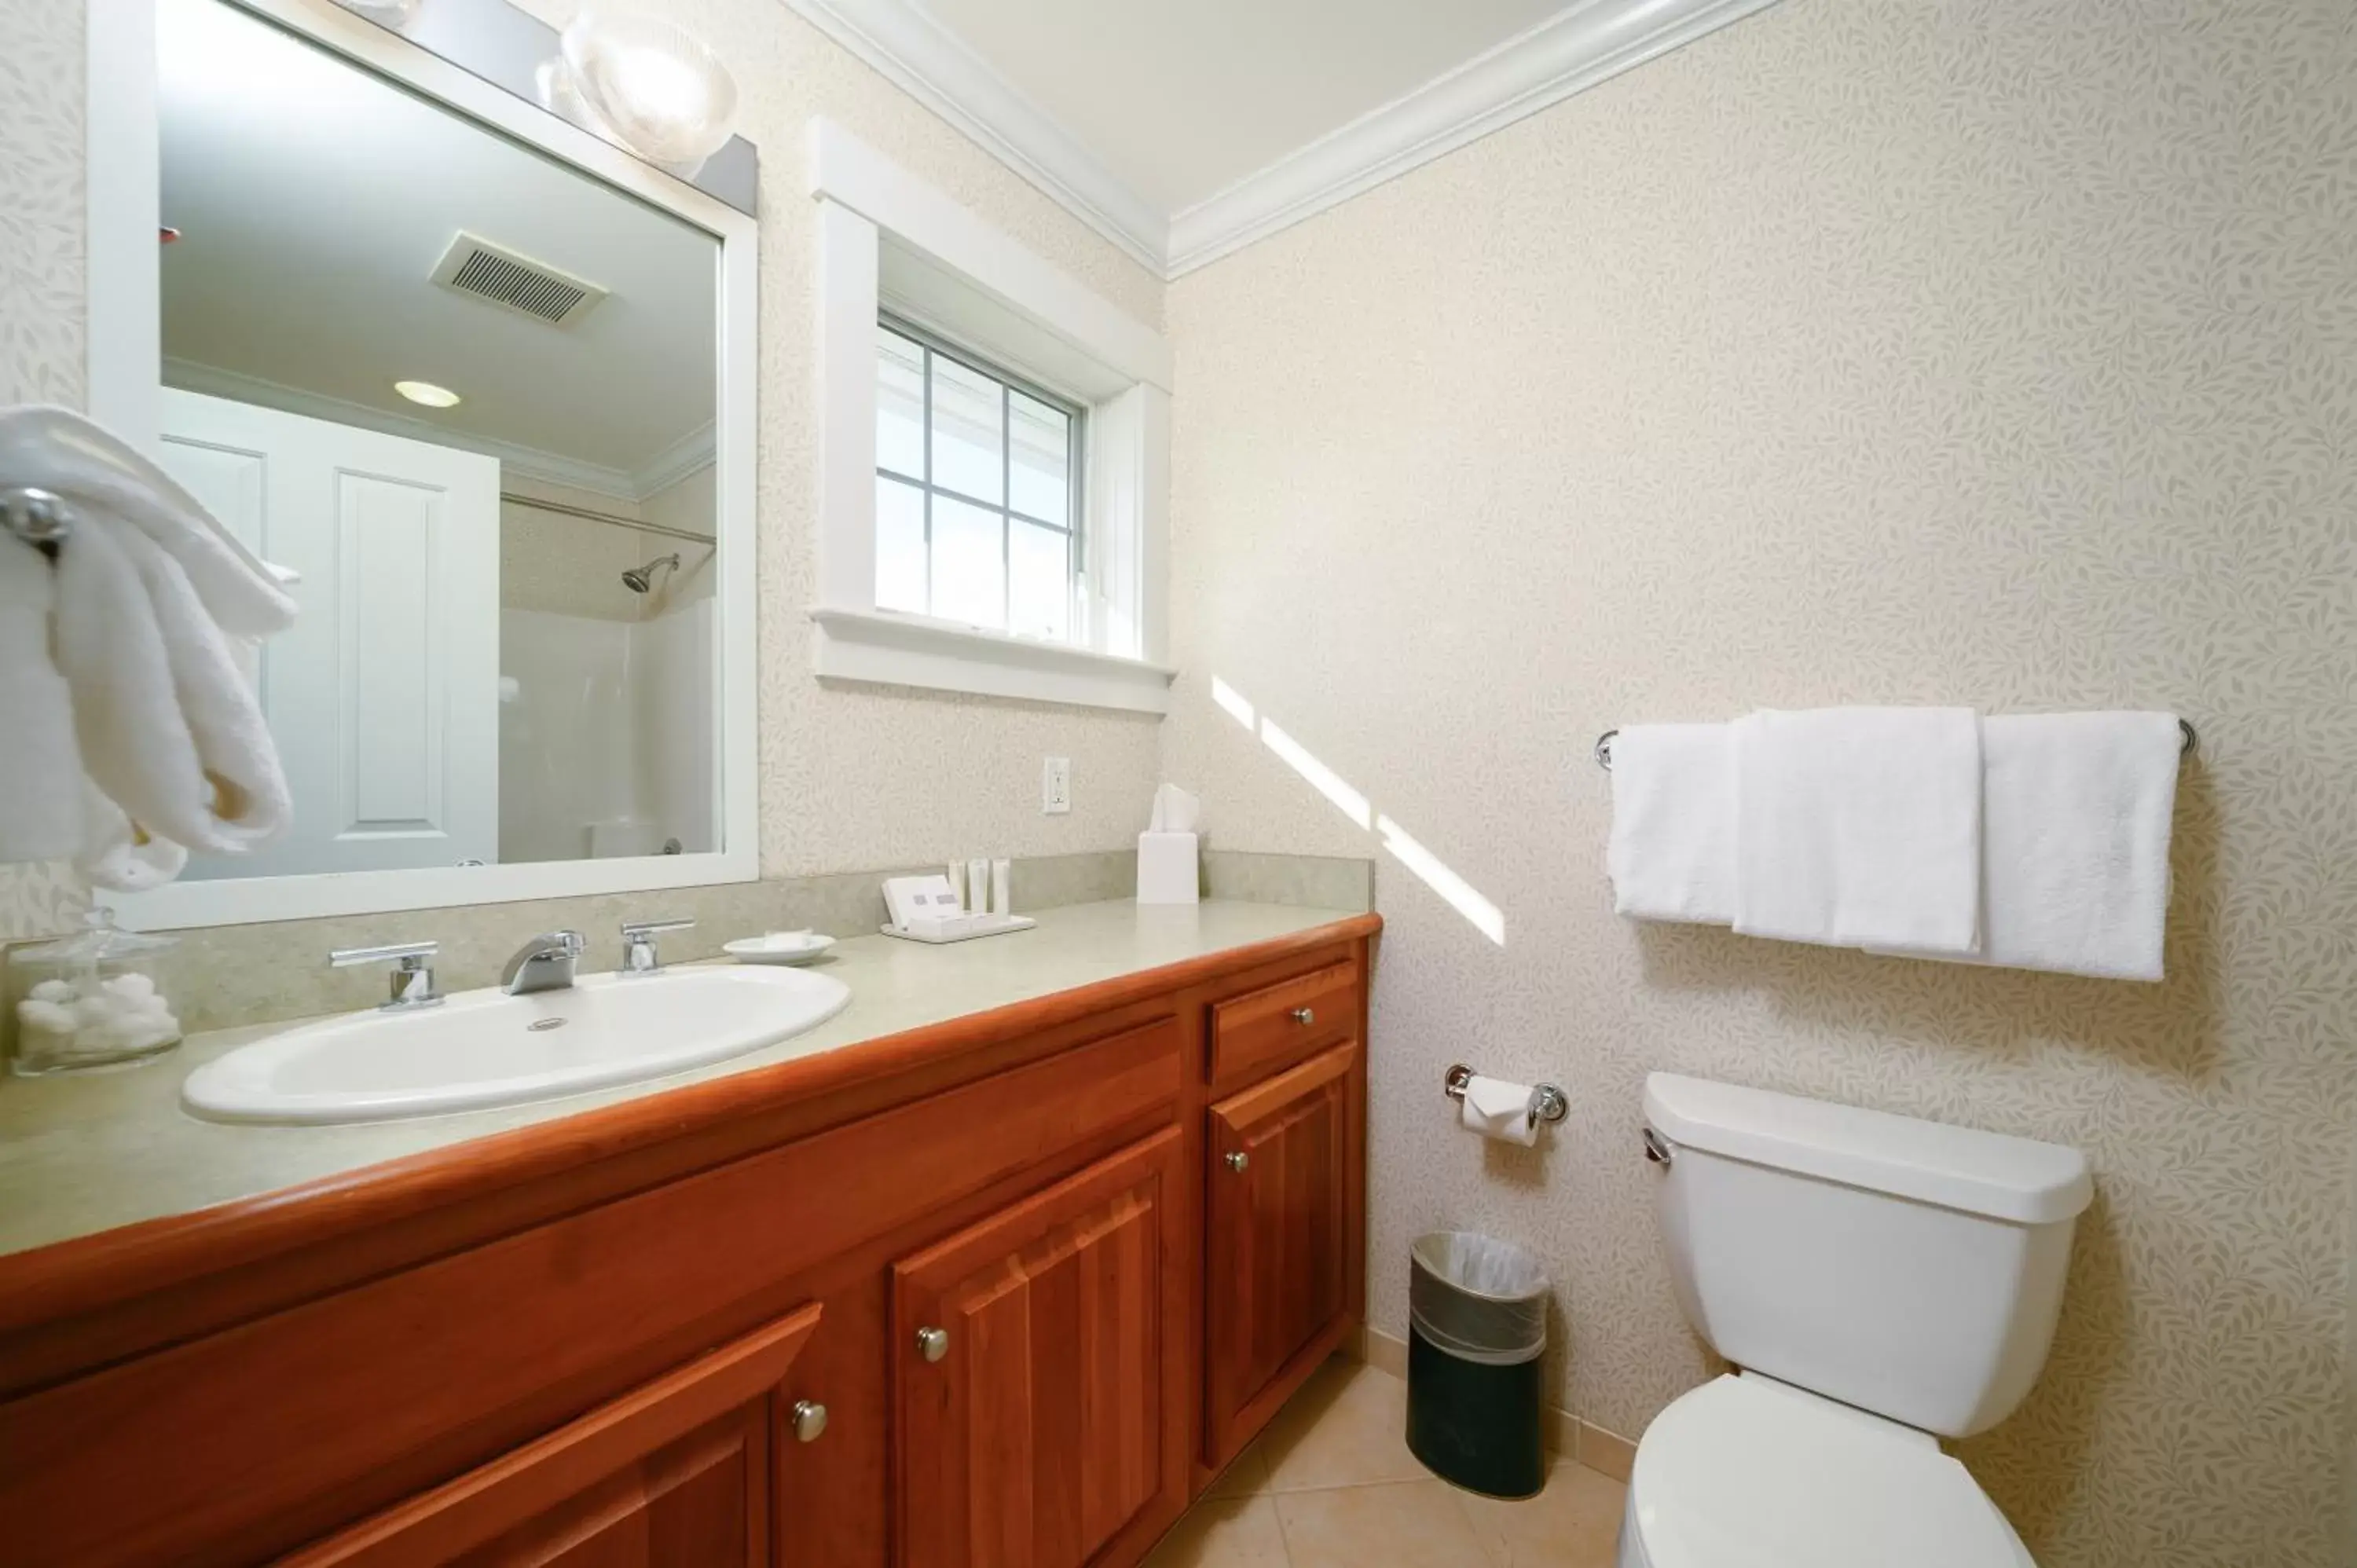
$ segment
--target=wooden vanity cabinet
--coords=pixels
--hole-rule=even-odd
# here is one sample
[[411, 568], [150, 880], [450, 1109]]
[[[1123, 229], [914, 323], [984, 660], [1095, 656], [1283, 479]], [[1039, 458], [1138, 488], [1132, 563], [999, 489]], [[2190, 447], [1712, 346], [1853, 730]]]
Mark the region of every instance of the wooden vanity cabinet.
[[440, 1563], [479, 1568], [780, 1568], [790, 1561], [780, 1543], [788, 1522], [777, 1502], [779, 1467], [790, 1458], [800, 1412], [785, 1378], [822, 1317], [816, 1305], [804, 1307], [481, 1467], [284, 1559], [286, 1568], [428, 1568]]
[[1230, 1460], [1357, 1321], [1361, 1306], [1363, 1179], [1362, 1050], [1353, 1039], [1211, 1106], [1205, 1262], [1207, 1311], [1205, 1460], [1215, 1468]]
[[[0, 1561], [101, 1568], [248, 1563], [728, 1568], [1129, 1568], [1358, 1320], [1363, 1292], [1364, 995], [1372, 916], [1160, 971], [654, 1096], [231, 1207], [0, 1259]], [[795, 1417], [802, 1401], [827, 1407], [823, 1434]]]
[[1185, 1507], [1187, 1481], [1184, 1400], [1168, 1374], [1185, 1362], [1177, 1338], [1185, 1313], [1182, 1137], [1169, 1128], [895, 1266], [892, 1341], [899, 1434], [895, 1506], [900, 1568], [1081, 1568], [1123, 1539], [1142, 1551]]

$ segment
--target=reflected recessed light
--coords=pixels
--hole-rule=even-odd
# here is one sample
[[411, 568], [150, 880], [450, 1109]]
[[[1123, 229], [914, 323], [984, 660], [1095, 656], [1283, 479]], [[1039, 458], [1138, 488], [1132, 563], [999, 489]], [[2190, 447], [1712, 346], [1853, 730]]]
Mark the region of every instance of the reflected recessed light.
[[456, 406], [462, 401], [459, 394], [436, 384], [420, 381], [402, 381], [394, 382], [394, 390], [404, 398], [415, 403], [437, 409]]

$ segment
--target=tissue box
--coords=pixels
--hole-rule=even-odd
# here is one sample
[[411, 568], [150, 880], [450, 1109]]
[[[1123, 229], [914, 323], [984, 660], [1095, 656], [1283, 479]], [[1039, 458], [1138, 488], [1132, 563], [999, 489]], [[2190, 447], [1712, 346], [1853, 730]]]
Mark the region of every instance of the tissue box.
[[1198, 836], [1195, 832], [1148, 832], [1139, 834], [1137, 859], [1137, 901], [1141, 904], [1195, 904], [1200, 898]]

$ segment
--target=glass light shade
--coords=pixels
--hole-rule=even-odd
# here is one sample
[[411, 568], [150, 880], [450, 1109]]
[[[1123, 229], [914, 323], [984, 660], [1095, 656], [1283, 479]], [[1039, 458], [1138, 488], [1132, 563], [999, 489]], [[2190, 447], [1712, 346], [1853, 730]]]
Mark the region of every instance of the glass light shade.
[[563, 33], [562, 53], [577, 102], [616, 140], [653, 162], [668, 166], [696, 166], [730, 139], [738, 93], [730, 75], [703, 41], [672, 23], [655, 17], [593, 9], [585, 9]]

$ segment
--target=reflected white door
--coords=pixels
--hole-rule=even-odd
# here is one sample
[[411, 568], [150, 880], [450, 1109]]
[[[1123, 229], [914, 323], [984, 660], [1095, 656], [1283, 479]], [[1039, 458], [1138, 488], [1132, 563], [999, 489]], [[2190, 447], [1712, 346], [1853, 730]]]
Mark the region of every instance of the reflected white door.
[[299, 573], [296, 624], [263, 647], [260, 694], [294, 794], [295, 823], [286, 836], [253, 855], [192, 859], [189, 877], [291, 875], [447, 865], [498, 858], [499, 462], [476, 454], [212, 397], [165, 391], [162, 463], [258, 555]]

